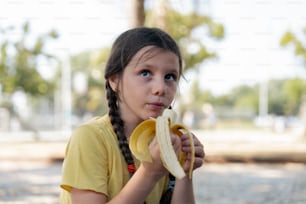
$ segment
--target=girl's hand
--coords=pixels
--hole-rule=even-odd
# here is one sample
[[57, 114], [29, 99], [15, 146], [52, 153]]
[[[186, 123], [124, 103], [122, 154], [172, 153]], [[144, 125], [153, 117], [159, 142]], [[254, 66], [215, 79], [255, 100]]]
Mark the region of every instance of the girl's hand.
[[[165, 176], [168, 172], [168, 171], [164, 166], [161, 157], [160, 149], [156, 137], [154, 137], [154, 138], [150, 144], [149, 147], [152, 158], [153, 163], [146, 162], [142, 162], [143, 168], [144, 166], [146, 170], [149, 171], [156, 176], [159, 177]], [[175, 152], [178, 157], [180, 150], [181, 152], [181, 142], [180, 138], [173, 134], [171, 134], [171, 141]]]
[[[198, 139], [199, 138], [195, 137], [192, 133], [193, 137], [195, 154], [194, 166], [193, 167], [194, 170], [202, 166], [204, 162], [205, 155], [204, 148], [202, 144]], [[189, 169], [191, 158], [191, 150], [189, 138], [187, 135], [188, 134], [184, 134], [180, 137], [182, 146], [181, 149], [182, 151], [187, 153], [187, 159], [183, 168], [187, 173], [189, 170]]]

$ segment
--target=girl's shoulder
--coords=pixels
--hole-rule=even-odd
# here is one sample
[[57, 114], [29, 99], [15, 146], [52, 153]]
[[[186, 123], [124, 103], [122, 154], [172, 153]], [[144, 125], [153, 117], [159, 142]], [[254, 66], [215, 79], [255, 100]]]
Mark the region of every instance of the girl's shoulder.
[[105, 142], [105, 140], [112, 140], [116, 139], [116, 136], [114, 132], [108, 115], [106, 113], [106, 115], [98, 117], [93, 118], [87, 122], [80, 125], [74, 130], [72, 134], [72, 138], [79, 140], [93, 140], [96, 142]]

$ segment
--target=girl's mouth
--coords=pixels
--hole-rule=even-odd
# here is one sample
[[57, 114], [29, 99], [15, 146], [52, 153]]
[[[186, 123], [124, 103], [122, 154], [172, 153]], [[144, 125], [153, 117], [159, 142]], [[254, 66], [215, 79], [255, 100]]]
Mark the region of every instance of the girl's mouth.
[[164, 104], [156, 102], [157, 103], [149, 103], [150, 108], [152, 108], [154, 110], [159, 110], [164, 108]]

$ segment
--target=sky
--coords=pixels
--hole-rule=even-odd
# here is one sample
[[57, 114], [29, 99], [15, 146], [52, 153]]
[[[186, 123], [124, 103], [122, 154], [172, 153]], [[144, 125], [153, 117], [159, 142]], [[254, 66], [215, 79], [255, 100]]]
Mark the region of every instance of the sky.
[[254, 84], [269, 79], [275, 79], [295, 77], [297, 76], [305, 78], [306, 74], [306, 67], [303, 68], [302, 61], [294, 56], [292, 47], [285, 48], [281, 48], [279, 43], [282, 36], [288, 30], [298, 34], [301, 38], [305, 40], [305, 35], [301, 37], [302, 29], [306, 27], [306, 1], [302, 0], [214, 0], [210, 2], [210, 13], [213, 19], [222, 23], [225, 27], [225, 39], [212, 45], [219, 55], [219, 60], [212, 61], [203, 65], [202, 74], [203, 87], [212, 88], [215, 93], [221, 93], [239, 84]]
[[[225, 38], [220, 41], [204, 41], [205, 45], [210, 49], [217, 52], [219, 58], [203, 63], [200, 68], [200, 75], [188, 75], [187, 79], [191, 81], [196, 77], [200, 78], [202, 88], [207, 89], [216, 94], [226, 93], [233, 87], [243, 84], [254, 84], [271, 78], [305, 77], [306, 73], [300, 60], [294, 56], [292, 48], [280, 48], [279, 43], [282, 34], [288, 30], [301, 34], [302, 28], [306, 26], [306, 0], [199, 0], [195, 1], [171, 0], [174, 8], [180, 9], [184, 8], [184, 12], [194, 9], [189, 2], [198, 2], [197, 11], [208, 15], [218, 22], [222, 23], [225, 28]], [[128, 1], [116, 0], [33, 0], [29, 1], [17, 0], [0, 0], [0, 27], [5, 27], [11, 25], [21, 25], [24, 21], [29, 21], [33, 35], [54, 29], [59, 32], [60, 38], [55, 42], [50, 44], [48, 49], [60, 56], [66, 56], [88, 50], [109, 46], [120, 33], [128, 28], [129, 17], [128, 8]], [[48, 66], [42, 66], [41, 70], [47, 77], [51, 75]], [[153, 0], [146, 1], [147, 5], [153, 5]], [[16, 36], [21, 33], [16, 32]]]

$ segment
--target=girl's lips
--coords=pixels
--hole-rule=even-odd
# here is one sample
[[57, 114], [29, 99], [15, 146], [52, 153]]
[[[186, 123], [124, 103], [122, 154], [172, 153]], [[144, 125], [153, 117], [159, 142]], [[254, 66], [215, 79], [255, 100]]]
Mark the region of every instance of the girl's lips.
[[164, 108], [164, 104], [160, 103], [156, 102], [158, 103], [149, 103], [149, 105], [152, 109], [156, 110], [160, 110], [160, 109]]

